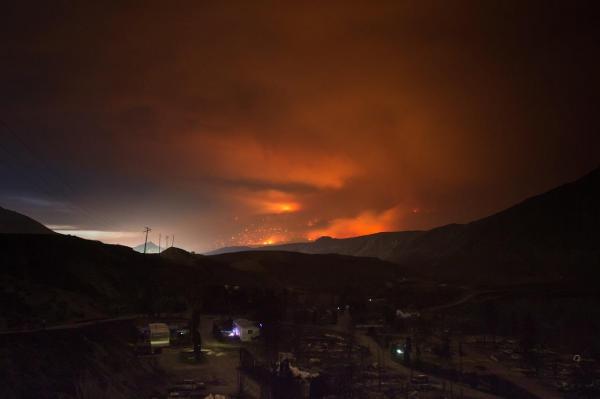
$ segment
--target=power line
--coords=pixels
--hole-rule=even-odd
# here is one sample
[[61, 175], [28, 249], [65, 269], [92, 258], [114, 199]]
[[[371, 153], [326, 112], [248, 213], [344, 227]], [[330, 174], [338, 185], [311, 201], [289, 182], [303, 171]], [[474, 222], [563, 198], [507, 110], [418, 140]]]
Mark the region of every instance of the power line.
[[[33, 185], [38, 187], [44, 186], [43, 192], [51, 198], [56, 196], [52, 194], [53, 189], [51, 185], [47, 184], [47, 180], [53, 180], [60, 188], [65, 199], [72, 197], [75, 190], [63, 179], [52, 168], [40, 155], [17, 135], [4, 120], [0, 118], [0, 125], [5, 129], [2, 129], [5, 133], [10, 135], [13, 139], [12, 141], [20, 146], [33, 162], [38, 164], [38, 172], [34, 175], [39, 178], [42, 184], [34, 183]], [[114, 221], [108, 220], [105, 215], [101, 220], [91, 212], [81, 206], [71, 203], [70, 207], [75, 210], [80, 212], [85, 217], [95, 225], [104, 226], [108, 224], [117, 225]], [[10, 152], [5, 146], [4, 151], [10, 155]], [[15, 166], [15, 170], [19, 173], [19, 169]], [[32, 182], [31, 178], [25, 179]]]
[[[26, 174], [23, 169], [17, 167], [18, 161], [6, 146], [0, 141], [0, 149], [8, 156], [5, 159], [5, 163], [14, 170], [16, 174], [18, 174], [23, 181], [27, 181], [31, 186], [35, 187], [40, 191], [47, 195], [50, 199], [54, 196], [50, 193], [50, 189], [43, 180], [36, 180], [32, 175]], [[39, 177], [38, 175], [34, 175], [35, 177]], [[12, 161], [8, 158], [12, 158]]]

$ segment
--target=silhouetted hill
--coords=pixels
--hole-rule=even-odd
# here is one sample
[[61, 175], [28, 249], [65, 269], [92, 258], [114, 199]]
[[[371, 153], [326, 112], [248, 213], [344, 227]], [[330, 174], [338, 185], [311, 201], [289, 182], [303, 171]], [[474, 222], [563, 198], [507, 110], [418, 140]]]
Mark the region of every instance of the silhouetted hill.
[[212, 256], [210, 258], [243, 272], [255, 273], [272, 285], [293, 287], [306, 289], [339, 291], [349, 287], [366, 289], [383, 286], [387, 283], [393, 285], [406, 277], [404, 270], [395, 264], [374, 258], [356, 257], [334, 254], [305, 254], [293, 252], [277, 251], [253, 251], [249, 252], [230, 253]]
[[44, 314], [48, 318], [57, 320], [87, 317], [95, 317], [116, 312], [138, 312], [145, 307], [149, 307], [156, 296], [161, 295], [167, 298], [177, 298], [180, 287], [184, 286], [186, 280], [200, 274], [183, 266], [170, 264], [153, 255], [142, 255], [127, 247], [107, 244], [63, 235], [27, 235], [5, 234], [0, 236], [0, 256], [2, 293], [0, 300], [5, 310], [3, 316], [10, 320], [26, 320]]
[[182, 263], [188, 263], [195, 262], [199, 259], [191, 253], [179, 248], [175, 247], [170, 247], [160, 253], [161, 257]]
[[264, 285], [264, 279], [251, 270], [243, 271], [229, 265], [207, 256], [191, 253], [179, 248], [171, 247], [161, 253], [160, 257], [170, 262], [182, 265], [193, 266], [202, 270], [204, 281], [209, 281], [214, 284], [236, 284], [248, 286]]
[[217, 255], [229, 253], [242, 252], [250, 251], [255, 250], [260, 250], [260, 246], [256, 247], [248, 246], [231, 246], [229, 247], [225, 247], [219, 248], [215, 250], [204, 253], [204, 255]]
[[409, 264], [454, 280], [472, 280], [508, 283], [527, 281], [561, 281], [585, 282], [600, 276], [600, 169], [596, 169], [585, 177], [524, 201], [499, 213], [465, 225], [449, 225], [418, 234], [407, 247], [395, 249], [389, 259], [402, 264]]
[[[142, 255], [125, 246], [111, 245], [70, 236], [55, 234], [50, 235], [0, 234], [0, 310], [0, 329], [3, 323], [18, 325], [43, 318], [51, 322], [129, 313], [144, 313], [150, 311], [176, 311], [185, 308], [189, 295], [201, 291], [205, 285], [240, 284], [252, 284], [256, 279], [248, 273], [243, 273], [208, 258], [196, 256], [192, 262], [185, 262], [160, 255]], [[177, 249], [172, 248], [165, 252], [169, 255]]]
[[42, 224], [26, 216], [10, 210], [0, 207], [0, 234], [57, 234]]
[[294, 243], [255, 248], [251, 250], [287, 251], [318, 254], [336, 254], [365, 257], [375, 257], [386, 260], [391, 258], [395, 250], [407, 246], [421, 232], [417, 231], [404, 231], [402, 232], [382, 232], [364, 236], [342, 239], [337, 239], [329, 237], [322, 237], [312, 242]]
[[207, 270], [213, 280], [225, 282], [237, 281], [245, 285], [254, 283], [262, 286], [281, 287], [290, 287], [321, 290], [338, 290], [347, 287], [364, 287], [375, 286], [380, 287], [387, 283], [393, 284], [398, 280], [406, 277], [403, 269], [392, 263], [373, 258], [347, 256], [335, 254], [306, 254], [294, 252], [278, 251], [261, 251], [239, 252], [208, 256], [193, 254], [178, 248], [169, 248], [161, 253], [160, 257], [168, 259], [179, 264], [191, 265], [202, 264], [203, 269]]

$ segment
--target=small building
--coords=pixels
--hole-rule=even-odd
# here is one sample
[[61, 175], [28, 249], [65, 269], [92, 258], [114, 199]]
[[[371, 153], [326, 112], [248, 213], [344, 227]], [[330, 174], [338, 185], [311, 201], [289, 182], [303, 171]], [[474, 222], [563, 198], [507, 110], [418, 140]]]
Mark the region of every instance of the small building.
[[234, 336], [239, 336], [240, 340], [245, 342], [250, 341], [256, 337], [260, 336], [260, 331], [258, 327], [255, 322], [245, 319], [237, 319], [233, 321], [233, 330], [232, 332]]
[[168, 347], [170, 344], [170, 333], [169, 326], [164, 323], [149, 323], [150, 340], [150, 344], [152, 351], [159, 348]]
[[396, 312], [396, 317], [398, 318], [405, 319], [416, 318], [420, 317], [420, 313], [416, 311], [412, 312], [411, 311], [407, 311], [405, 312], [400, 309], [397, 309]]

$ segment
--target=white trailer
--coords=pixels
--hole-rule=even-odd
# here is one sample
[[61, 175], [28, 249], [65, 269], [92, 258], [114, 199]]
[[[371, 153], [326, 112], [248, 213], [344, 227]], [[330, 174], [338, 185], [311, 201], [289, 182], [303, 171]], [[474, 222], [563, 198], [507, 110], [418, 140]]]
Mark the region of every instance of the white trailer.
[[152, 351], [159, 348], [168, 347], [170, 344], [170, 331], [168, 325], [164, 323], [149, 323], [150, 339], [150, 343]]
[[250, 341], [256, 337], [260, 336], [260, 331], [256, 323], [249, 320], [243, 319], [237, 319], [233, 321], [233, 335], [238, 336], [240, 340], [245, 342]]

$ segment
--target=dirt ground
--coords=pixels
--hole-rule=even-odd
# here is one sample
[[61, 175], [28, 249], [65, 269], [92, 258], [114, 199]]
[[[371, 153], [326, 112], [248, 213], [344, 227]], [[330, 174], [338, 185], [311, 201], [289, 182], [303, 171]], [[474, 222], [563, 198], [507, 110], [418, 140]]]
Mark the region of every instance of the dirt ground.
[[212, 336], [212, 323], [214, 318], [210, 316], [203, 316], [201, 322], [201, 328], [203, 360], [198, 364], [184, 361], [181, 354], [182, 350], [192, 348], [188, 347], [172, 348], [164, 348], [162, 352], [158, 357], [158, 364], [167, 374], [170, 381], [174, 382], [186, 379], [195, 379], [203, 382], [207, 385], [206, 394], [234, 395], [238, 393], [238, 388], [239, 345], [232, 343], [224, 343], [214, 340]]

